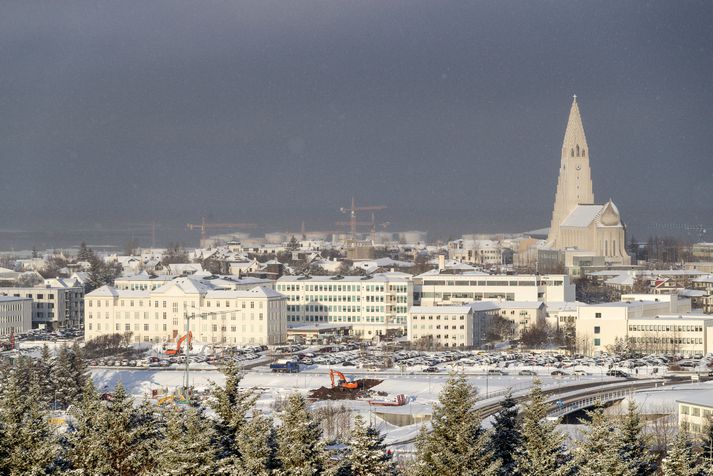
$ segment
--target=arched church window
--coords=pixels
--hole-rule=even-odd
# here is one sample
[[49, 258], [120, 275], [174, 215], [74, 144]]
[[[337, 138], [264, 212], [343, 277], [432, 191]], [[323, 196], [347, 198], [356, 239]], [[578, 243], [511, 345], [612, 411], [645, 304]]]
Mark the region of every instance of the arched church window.
[[604, 242], [604, 256], [608, 256], [608, 242], [606, 239]]
[[581, 151], [582, 157], [585, 157], [586, 155], [585, 149], [583, 147]]
[[616, 240], [613, 240], [612, 249], [612, 256], [615, 256], [616, 254]]
[[580, 150], [578, 145], [576, 145], [576, 156], [579, 157], [580, 155]]
[[571, 152], [571, 157], [574, 157], [574, 150], [572, 147]]

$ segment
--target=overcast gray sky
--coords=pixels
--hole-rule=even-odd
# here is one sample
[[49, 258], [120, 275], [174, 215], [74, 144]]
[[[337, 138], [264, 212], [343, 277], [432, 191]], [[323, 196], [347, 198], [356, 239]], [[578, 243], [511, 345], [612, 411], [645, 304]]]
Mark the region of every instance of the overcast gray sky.
[[653, 224], [713, 223], [713, 1], [525, 1], [150, 1], [2, 1], [0, 7], [0, 230], [110, 227], [158, 220], [165, 229], [207, 216], [220, 221], [254, 221], [273, 229], [296, 229], [303, 219], [310, 228], [329, 228], [353, 194], [359, 202], [389, 206], [381, 215], [398, 229], [420, 228], [445, 236], [467, 232], [516, 231], [548, 226], [553, 201], [562, 139], [572, 95], [577, 93], [591, 152], [595, 196], [599, 202], [613, 197], [634, 234], [654, 233]]

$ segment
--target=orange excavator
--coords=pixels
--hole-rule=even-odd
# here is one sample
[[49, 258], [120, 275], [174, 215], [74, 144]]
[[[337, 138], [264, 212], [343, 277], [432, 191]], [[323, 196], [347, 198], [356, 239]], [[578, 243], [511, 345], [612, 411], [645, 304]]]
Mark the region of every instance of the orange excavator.
[[187, 334], [182, 336], [178, 341], [175, 349], [170, 349], [166, 350], [166, 354], [173, 356], [181, 354], [181, 349], [183, 342], [187, 340], [187, 344], [189, 349], [191, 348], [192, 338], [192, 333], [190, 330]]
[[[330, 376], [331, 384], [332, 388], [337, 387], [341, 389], [345, 389], [352, 390], [360, 388], [361, 384], [361, 380], [355, 380], [352, 378], [348, 378], [341, 372], [330, 369]], [[337, 377], [336, 384], [335, 383], [335, 376]]]

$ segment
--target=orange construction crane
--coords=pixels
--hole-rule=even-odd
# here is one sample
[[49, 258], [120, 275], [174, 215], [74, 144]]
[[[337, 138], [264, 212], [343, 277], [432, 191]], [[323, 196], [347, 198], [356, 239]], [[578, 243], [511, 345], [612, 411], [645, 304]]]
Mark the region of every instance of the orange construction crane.
[[201, 246], [207, 237], [206, 229], [211, 228], [232, 228], [253, 229], [257, 227], [257, 225], [253, 223], [206, 223], [205, 217], [203, 217], [200, 224], [187, 224], [187, 228], [190, 230], [199, 229], [201, 230]]
[[182, 344], [187, 338], [187, 345], [189, 350], [192, 342], [192, 333], [190, 330], [186, 335], [182, 336], [178, 341], [175, 349], [168, 349], [165, 353], [172, 356], [179, 355], [181, 351]]
[[351, 236], [352, 240], [356, 241], [357, 223], [357, 212], [362, 211], [371, 211], [382, 210], [387, 207], [383, 205], [367, 206], [361, 206], [357, 207], [355, 201], [354, 197], [352, 197], [351, 207], [349, 208], [344, 207], [340, 208], [340, 211], [345, 214], [350, 214], [350, 228]]
[[[330, 369], [330, 376], [331, 384], [332, 388], [337, 387], [344, 389], [352, 390], [360, 388], [360, 380], [353, 380], [352, 378], [348, 378], [341, 372]], [[335, 375], [337, 377], [337, 381], [335, 385]]]

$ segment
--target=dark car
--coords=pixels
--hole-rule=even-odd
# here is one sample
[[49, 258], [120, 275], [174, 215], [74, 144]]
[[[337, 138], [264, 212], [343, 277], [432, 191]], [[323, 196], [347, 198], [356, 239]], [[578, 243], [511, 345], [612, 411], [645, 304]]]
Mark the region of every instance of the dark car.
[[629, 378], [629, 374], [620, 370], [612, 369], [611, 369], [607, 371], [606, 375], [609, 376], [625, 378]]
[[561, 370], [555, 370], [551, 372], [552, 377], [553, 376], [564, 376], [569, 374]]
[[438, 368], [433, 366], [430, 366], [423, 369], [423, 372], [432, 373], [438, 372]]
[[523, 376], [535, 376], [538, 374], [535, 372], [536, 371], [524, 369], [526, 370], [521, 370], [518, 374], [518, 375]]

